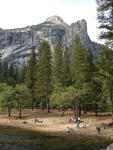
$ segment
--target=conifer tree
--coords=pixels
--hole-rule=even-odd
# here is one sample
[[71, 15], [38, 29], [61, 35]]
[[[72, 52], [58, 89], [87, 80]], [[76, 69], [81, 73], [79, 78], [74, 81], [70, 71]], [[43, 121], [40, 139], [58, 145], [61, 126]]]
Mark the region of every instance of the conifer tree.
[[27, 67], [25, 78], [25, 82], [27, 87], [30, 89], [32, 89], [34, 87], [36, 78], [36, 57], [35, 52], [33, 47], [30, 55], [30, 58], [28, 62]]
[[13, 63], [11, 63], [8, 70], [8, 77], [10, 77], [14, 78], [14, 67]]
[[102, 92], [104, 93], [102, 93], [104, 98], [107, 100], [107, 104], [111, 104], [109, 106], [110, 111], [111, 109], [112, 115], [112, 120], [113, 118], [113, 51], [107, 47], [103, 46], [99, 49], [101, 49], [100, 57], [97, 62], [96, 65], [99, 71], [98, 76], [98, 80], [101, 81], [102, 85]]
[[18, 66], [15, 66], [14, 71], [14, 78], [17, 84], [18, 82], [19, 84], [19, 70]]
[[33, 47], [30, 55], [30, 58], [28, 62], [26, 73], [25, 78], [25, 83], [28, 89], [29, 88], [30, 89], [32, 97], [32, 109], [35, 101], [35, 98], [34, 93], [35, 95], [34, 91], [35, 89], [36, 75], [36, 57], [34, 48]]
[[41, 106], [42, 110], [44, 108], [47, 108], [49, 113], [49, 96], [51, 91], [51, 50], [49, 45], [48, 42], [47, 42], [44, 41], [40, 43], [40, 46], [38, 50], [38, 57], [37, 72], [37, 92], [38, 98], [40, 98]]
[[22, 116], [22, 109], [26, 107], [31, 105], [31, 93], [29, 89], [30, 88], [28, 88], [24, 85], [20, 84], [22, 85], [16, 85], [14, 89], [14, 105], [17, 109], [19, 112], [19, 117], [21, 120]]
[[14, 87], [13, 89], [10, 85], [9, 87], [6, 83], [0, 83], [0, 107], [5, 108], [7, 108], [8, 112], [8, 117], [11, 117], [11, 111], [14, 106]]
[[57, 83], [62, 85], [62, 72], [63, 62], [63, 58], [61, 46], [61, 42], [60, 41], [55, 45], [54, 50], [53, 56], [52, 69], [52, 74], [53, 82], [56, 83]]
[[[75, 40], [75, 44], [73, 52], [72, 61], [72, 77], [75, 89], [76, 89], [77, 92], [77, 89], [79, 93], [78, 97], [79, 103], [79, 109], [78, 107], [79, 111], [81, 109], [81, 105], [83, 102], [83, 96], [90, 94], [89, 93], [89, 89], [91, 88], [91, 84], [92, 80], [91, 81], [92, 75], [92, 74], [94, 67], [92, 62], [92, 58], [91, 55], [88, 50], [85, 49], [82, 45], [79, 37], [77, 36]], [[86, 90], [87, 88], [87, 92], [88, 94], [86, 94]], [[81, 94], [80, 92], [81, 90]]]
[[69, 53], [67, 47], [66, 47], [64, 51], [63, 59], [63, 63], [62, 67], [63, 65], [62, 70], [62, 80], [63, 86], [70, 86], [72, 83], [71, 75], [71, 71], [70, 66], [71, 68], [70, 63], [70, 58]]
[[24, 84], [25, 82], [25, 77], [26, 79], [25, 75], [26, 77], [27, 65], [26, 66], [25, 61], [22, 66], [19, 70], [19, 83], [20, 83]]
[[2, 82], [2, 63], [0, 59], [0, 82]]
[[1, 75], [2, 77], [2, 82], [7, 82], [7, 80], [9, 72], [8, 63], [7, 61], [3, 61], [1, 65], [2, 65]]
[[[8, 76], [6, 82], [8, 85], [15, 87], [16, 83], [15, 76], [15, 68], [12, 62], [11, 64], [8, 68]], [[6, 72], [6, 71], [5, 70], [5, 72]]]
[[77, 88], [83, 88], [81, 87], [82, 83], [83, 83], [89, 80], [89, 76], [91, 72], [90, 69], [91, 69], [90, 66], [90, 62], [89, 64], [90, 58], [90, 56], [88, 50], [85, 49], [82, 45], [80, 40], [78, 36], [77, 36], [75, 40], [75, 46], [73, 51], [72, 62], [72, 76], [75, 87], [77, 86]]
[[105, 39], [107, 40], [108, 44], [113, 45], [113, 0], [96, 0], [98, 7], [97, 9], [98, 21], [100, 24], [99, 28], [102, 29], [102, 33], [101, 31], [100, 37], [101, 39]]

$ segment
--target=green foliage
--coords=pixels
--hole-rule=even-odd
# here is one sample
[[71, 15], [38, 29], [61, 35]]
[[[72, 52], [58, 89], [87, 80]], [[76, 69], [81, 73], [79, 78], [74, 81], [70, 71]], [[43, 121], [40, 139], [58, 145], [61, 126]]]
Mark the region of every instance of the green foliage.
[[21, 113], [22, 109], [26, 107], [31, 105], [31, 94], [29, 89], [24, 85], [16, 85], [16, 86], [14, 90], [14, 106], [15, 106], [18, 111], [19, 109], [19, 118], [23, 117], [21, 115]]
[[77, 108], [79, 107], [79, 98], [82, 97], [83, 93], [84, 95], [86, 91], [84, 89], [84, 94], [83, 91], [75, 89], [73, 86], [68, 87], [64, 88], [61, 86], [56, 84], [54, 91], [51, 95], [50, 97], [51, 101], [51, 106], [53, 106], [59, 108], [74, 108], [72, 107]]
[[37, 71], [37, 86], [36, 88], [37, 92], [37, 96], [41, 99], [41, 103], [42, 107], [46, 107], [46, 104], [47, 106], [49, 102], [49, 98], [48, 98], [51, 91], [51, 65], [52, 67], [51, 60], [51, 52], [50, 45], [48, 44], [49, 43], [44, 41], [40, 43], [39, 51], [38, 56]]
[[8, 85], [11, 86], [15, 87], [16, 84], [16, 80], [12, 77], [8, 77], [6, 82], [7, 82]]
[[93, 69], [94, 71], [94, 66], [92, 62], [92, 58], [90, 57], [92, 57], [88, 50], [85, 49], [82, 45], [80, 40], [78, 36], [77, 36], [75, 40], [75, 46], [73, 51], [72, 62], [72, 77], [75, 87], [80, 88], [84, 87], [83, 86], [83, 83], [90, 82], [92, 73]]
[[67, 48], [65, 48], [64, 51], [63, 59], [62, 70], [62, 84], [65, 88], [65, 86], [70, 86], [72, 84], [71, 71], [70, 66], [71, 68], [70, 63], [70, 57], [69, 52]]
[[2, 67], [1, 58], [0, 61], [0, 82], [2, 82]]
[[82, 46], [81, 42], [79, 37], [77, 36], [75, 39], [75, 44], [72, 57], [72, 66], [71, 64], [72, 72], [72, 77], [75, 89], [77, 90], [75, 91], [79, 90], [78, 91], [79, 108], [84, 106], [87, 107], [91, 103], [91, 99], [94, 99], [93, 92], [92, 92], [94, 88], [93, 85], [94, 87], [93, 83], [94, 83], [92, 79], [93, 78], [93, 74], [95, 70], [95, 65], [94, 67], [92, 56], [90, 52]]
[[31, 102], [31, 97], [30, 90], [24, 85], [16, 85], [15, 89], [14, 90], [14, 99], [15, 107], [18, 109], [22, 109], [27, 106], [30, 106]]
[[9, 69], [8, 71], [8, 65], [7, 61], [1, 62], [1, 59], [0, 61], [0, 82], [7, 82], [8, 73]]
[[58, 108], [67, 107], [71, 106], [70, 105], [69, 101], [66, 96], [67, 96], [67, 93], [66, 88], [64, 88], [60, 85], [58, 83], [54, 85], [54, 90], [50, 97], [50, 105]]
[[25, 77], [25, 83], [26, 85], [30, 90], [32, 98], [32, 108], [35, 102], [35, 93], [36, 79], [36, 56], [34, 47], [33, 47], [31, 52], [29, 60], [27, 66]]
[[53, 56], [52, 69], [52, 74], [53, 82], [56, 81], [62, 84], [62, 74], [63, 60], [62, 51], [61, 46], [61, 42], [60, 41], [55, 45], [54, 50]]
[[[62, 47], [60, 42], [57, 43], [54, 49], [53, 60], [51, 56], [51, 51], [50, 46], [48, 42], [42, 41], [40, 44], [38, 51], [38, 57], [36, 61], [35, 53], [33, 48], [26, 68], [25, 64], [20, 68], [14, 67], [14, 65], [8, 66], [7, 62], [0, 62], [0, 82], [4, 82], [0, 84], [0, 104], [1, 108], [7, 108], [10, 116], [11, 109], [16, 107], [19, 111], [19, 116], [21, 119], [21, 110], [28, 106], [39, 106], [43, 109], [47, 108], [49, 111], [49, 104], [53, 107], [62, 109], [71, 108], [74, 110], [74, 114], [82, 110], [87, 111], [93, 110], [97, 114], [98, 110], [104, 111], [111, 110], [113, 113], [113, 51], [105, 46], [100, 47], [100, 56], [98, 60], [94, 63], [93, 58], [90, 52], [82, 46], [81, 42], [79, 37], [77, 36], [74, 41], [73, 52], [71, 58], [67, 48], [64, 49], [63, 54], [61, 47]], [[25, 85], [21, 84], [25, 81]]]
[[99, 28], [103, 30], [100, 35], [101, 40], [102, 39], [106, 39], [108, 43], [108, 44], [113, 45], [113, 1], [111, 0], [96, 0], [98, 6], [97, 10], [98, 20], [100, 24]]
[[[0, 83], [0, 107], [3, 108], [7, 108], [9, 111], [13, 108], [14, 104], [14, 89], [10, 86], [9, 86], [5, 83]], [[10, 113], [9, 116], [10, 118]]]
[[97, 62], [96, 61], [96, 65], [98, 69], [99, 73], [98, 72], [98, 77], [97, 79], [102, 83], [102, 87], [103, 99], [106, 99], [108, 103], [110, 103], [112, 110], [113, 112], [113, 51], [107, 47], [103, 46], [99, 48], [101, 49], [101, 51], [100, 55], [101, 53], [101, 55]]
[[14, 79], [14, 66], [12, 62], [9, 67], [8, 74], [9, 77], [13, 77]]
[[26, 86], [30, 89], [34, 88], [36, 79], [36, 58], [34, 48], [32, 48], [32, 49], [29, 60], [27, 66], [27, 68], [25, 78], [25, 82]]
[[20, 81], [17, 81], [21, 84], [25, 83], [25, 80], [26, 76], [25, 78], [26, 74], [27, 70], [26, 72], [27, 68], [27, 64], [26, 66], [25, 61], [22, 66], [21, 65], [21, 69], [20, 67], [18, 73], [19, 73], [18, 80]]

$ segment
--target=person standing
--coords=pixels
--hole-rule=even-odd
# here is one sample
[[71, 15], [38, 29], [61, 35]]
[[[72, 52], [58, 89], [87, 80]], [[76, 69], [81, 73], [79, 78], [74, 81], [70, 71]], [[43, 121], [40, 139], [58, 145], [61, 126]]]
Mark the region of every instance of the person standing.
[[80, 117], [78, 117], [76, 121], [77, 125], [77, 128], [80, 128]]
[[96, 129], [98, 133], [99, 135], [100, 133], [100, 127], [96, 127]]

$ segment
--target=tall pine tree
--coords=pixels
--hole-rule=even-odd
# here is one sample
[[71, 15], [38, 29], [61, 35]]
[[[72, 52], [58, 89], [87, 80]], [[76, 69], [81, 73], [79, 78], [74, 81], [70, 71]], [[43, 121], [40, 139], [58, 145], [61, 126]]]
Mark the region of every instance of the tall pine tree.
[[2, 63], [0, 58], [0, 82], [2, 82]]
[[96, 65], [99, 71], [98, 78], [99, 82], [100, 80], [102, 84], [102, 89], [103, 93], [102, 93], [104, 98], [106, 99], [108, 104], [110, 104], [109, 106], [112, 113], [112, 120], [113, 118], [113, 51], [107, 47], [103, 46], [99, 49], [101, 49], [100, 57], [97, 62]]
[[52, 78], [54, 83], [58, 83], [58, 84], [62, 85], [62, 73], [63, 69], [62, 71], [63, 63], [63, 58], [61, 46], [61, 42], [60, 41], [55, 45], [54, 50], [53, 56], [52, 69]]
[[[18, 79], [19, 77], [19, 82], [20, 84], [24, 84], [25, 82], [26, 75], [27, 69], [27, 63], [26, 65], [24, 61], [23, 64], [21, 67], [20, 69], [19, 67], [19, 75]], [[26, 80], [26, 82], [27, 82], [27, 81]]]
[[7, 80], [9, 73], [8, 62], [7, 61], [3, 61], [2, 64], [2, 71], [1, 69], [2, 73], [2, 81], [7, 82]]
[[62, 71], [62, 84], [64, 87], [69, 86], [72, 84], [71, 71], [70, 66], [71, 68], [70, 63], [70, 57], [69, 52], [67, 46], [64, 50], [63, 58]]
[[30, 57], [28, 62], [27, 67], [25, 78], [25, 83], [28, 89], [29, 88], [30, 89], [32, 97], [32, 108], [33, 110], [33, 106], [35, 101], [35, 89], [36, 75], [36, 57], [34, 47], [33, 47], [31, 51]]
[[40, 100], [41, 109], [43, 109], [47, 108], [47, 109], [49, 113], [49, 97], [51, 90], [51, 51], [49, 43], [45, 41], [44, 41], [40, 43], [40, 46], [38, 50], [38, 57], [37, 72], [37, 93], [38, 97]]
[[108, 44], [113, 45], [113, 0], [96, 0], [98, 6], [97, 10], [98, 20], [100, 24], [99, 28], [103, 30], [102, 31], [100, 34], [100, 38], [103, 39], [107, 40]]
[[[76, 92], [78, 89], [78, 96], [77, 100], [79, 104], [78, 105], [78, 109], [80, 114], [81, 107], [84, 101], [83, 96], [84, 98], [84, 96], [89, 94], [89, 89], [91, 88], [91, 84], [92, 80], [91, 81], [92, 75], [92, 71], [93, 73], [94, 66], [92, 62], [92, 57], [88, 50], [85, 49], [82, 45], [79, 37], [77, 36], [75, 39], [75, 44], [73, 52], [72, 61], [72, 77], [75, 89], [76, 89]], [[86, 104], [87, 104], [85, 100], [85, 106], [86, 108]]]

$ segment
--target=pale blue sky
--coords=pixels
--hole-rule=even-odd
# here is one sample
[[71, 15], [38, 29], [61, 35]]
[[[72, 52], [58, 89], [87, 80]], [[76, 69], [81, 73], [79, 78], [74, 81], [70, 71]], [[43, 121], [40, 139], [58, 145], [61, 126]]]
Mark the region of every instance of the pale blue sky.
[[99, 32], [97, 29], [98, 26], [96, 16], [97, 18], [96, 9], [96, 4], [95, 0], [0, 0], [0, 28], [4, 28], [5, 29], [23, 27], [29, 25], [33, 25], [38, 24], [45, 21], [48, 17], [56, 15], [60, 16], [66, 23], [70, 25], [72, 23], [77, 21], [78, 20], [85, 19], [87, 22], [88, 28], [88, 32], [90, 36], [91, 39], [95, 41], [99, 41], [97, 37]]

